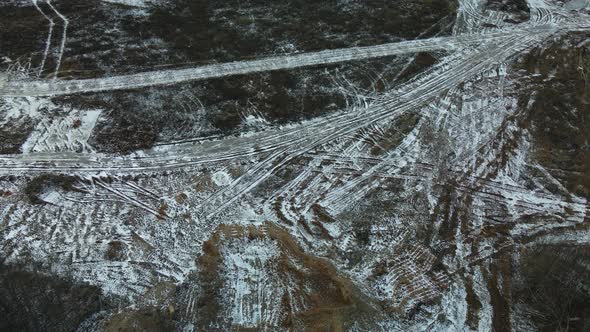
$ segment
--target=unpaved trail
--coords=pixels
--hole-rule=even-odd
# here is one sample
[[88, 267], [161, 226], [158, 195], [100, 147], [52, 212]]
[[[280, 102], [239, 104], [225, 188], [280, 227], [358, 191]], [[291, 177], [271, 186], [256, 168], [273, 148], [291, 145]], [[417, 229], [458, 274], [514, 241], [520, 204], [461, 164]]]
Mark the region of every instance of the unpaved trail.
[[379, 103], [360, 113], [346, 112], [312, 121], [284, 130], [268, 130], [252, 136], [228, 138], [216, 141], [208, 141], [200, 143], [184, 143], [176, 145], [158, 147], [123, 157], [105, 154], [63, 153], [45, 153], [6, 155], [0, 157], [0, 173], [11, 173], [19, 171], [39, 172], [54, 171], [81, 173], [94, 173], [102, 171], [129, 173], [146, 171], [158, 171], [187, 166], [248, 157], [279, 151], [295, 156], [305, 152], [314, 147], [351, 133], [367, 125], [401, 114], [410, 109], [414, 109], [443, 92], [484, 69], [491, 64], [499, 62], [535, 44], [560, 30], [550, 27], [540, 27], [534, 30], [512, 35], [499, 43], [487, 43], [474, 52], [459, 55], [444, 64], [442, 71], [433, 73], [427, 77], [406, 87], [400, 88], [398, 92], [387, 96]]
[[421, 40], [413, 40], [373, 46], [338, 49], [282, 56], [277, 56], [247, 61], [240, 61], [202, 66], [193, 68], [155, 71], [134, 74], [82, 80], [53, 80], [19, 81], [8, 82], [5, 86], [0, 87], [0, 97], [47, 96], [56, 96], [92, 92], [122, 90], [161, 85], [168, 85], [177, 83], [276, 70], [292, 69], [310, 66], [332, 64], [350, 61], [391, 56], [403, 54], [443, 50], [457, 50], [484, 43], [502, 40], [514, 34], [510, 31], [500, 31], [486, 34], [468, 34], [446, 37], [439, 37]]

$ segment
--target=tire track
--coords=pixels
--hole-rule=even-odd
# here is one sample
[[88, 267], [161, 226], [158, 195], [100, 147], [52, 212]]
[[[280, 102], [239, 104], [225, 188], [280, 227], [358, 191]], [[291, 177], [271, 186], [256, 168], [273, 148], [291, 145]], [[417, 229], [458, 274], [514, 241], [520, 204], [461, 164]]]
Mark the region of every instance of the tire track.
[[[335, 128], [334, 123], [326, 124], [326, 129], [318, 135], [310, 135], [308, 140], [301, 140], [301, 148], [296, 147], [284, 157], [277, 160], [278, 156], [274, 156], [256, 165], [255, 170], [248, 176], [251, 181], [244, 183], [239, 179], [227, 187], [223, 191], [213, 195], [208, 201], [206, 206], [202, 206], [203, 215], [209, 218], [222, 211], [244, 194], [248, 192], [281, 168], [287, 163], [321, 145], [340, 137], [348, 135], [368, 125], [399, 115], [408, 110], [418, 107], [445, 90], [472, 76], [496, 62], [504, 60], [517, 52], [523, 47], [527, 47], [539, 38], [545, 38], [548, 34], [542, 34], [538, 36], [533, 35], [521, 36], [514, 36], [503, 43], [493, 46], [487, 45], [479, 51], [465, 57], [459, 61], [448, 71], [431, 79], [423, 84], [417, 89], [409, 91], [397, 98], [385, 102], [359, 117], [354, 118], [344, 123], [338, 123], [341, 128]], [[371, 177], [370, 173], [376, 171], [380, 167], [375, 167], [364, 176]], [[231, 193], [231, 196], [226, 196], [226, 193]], [[316, 137], [320, 139], [312, 140]]]
[[[390, 94], [379, 103], [360, 113], [343, 113], [315, 120], [284, 130], [270, 130], [254, 136], [246, 137], [234, 137], [216, 141], [210, 141], [157, 147], [151, 150], [141, 151], [127, 157], [117, 157], [106, 154], [87, 154], [66, 152], [7, 155], [0, 156], [0, 173], [31, 172], [57, 172], [94, 173], [104, 171], [128, 173], [161, 171], [202, 164], [251, 157], [283, 149], [294, 151], [299, 147], [305, 152], [316, 146], [346, 135], [372, 123], [397, 115], [422, 104], [447, 89], [485, 68], [490, 63], [497, 61], [496, 49], [502, 50], [498, 54], [512, 55], [539, 39], [556, 32], [554, 28], [546, 28], [534, 33], [513, 34], [505, 43], [499, 43], [497, 47], [485, 46], [481, 50], [469, 55], [459, 55], [450, 61], [441, 65], [438, 72], [412, 83], [396, 92]], [[319, 141], [314, 139], [323, 136]]]

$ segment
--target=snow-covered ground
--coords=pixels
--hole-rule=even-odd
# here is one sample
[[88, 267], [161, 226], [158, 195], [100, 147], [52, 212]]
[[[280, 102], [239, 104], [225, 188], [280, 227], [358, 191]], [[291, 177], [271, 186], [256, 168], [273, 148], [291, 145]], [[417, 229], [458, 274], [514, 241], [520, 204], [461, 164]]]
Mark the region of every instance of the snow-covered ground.
[[[346, 303], [364, 303], [357, 311], [380, 309], [372, 322], [349, 323], [348, 330], [419, 331], [489, 331], [497, 324], [498, 300], [507, 279], [489, 261], [498, 256], [516, 259], [519, 251], [538, 238], [548, 244], [564, 243], [588, 245], [587, 215], [588, 203], [584, 197], [571, 192], [531, 157], [532, 134], [519, 123], [523, 106], [518, 94], [521, 82], [513, 68], [515, 57], [571, 31], [587, 31], [589, 16], [582, 11], [589, 3], [577, 0], [565, 4], [567, 11], [552, 1], [528, 1], [532, 19], [521, 24], [508, 23], [502, 12], [486, 10], [482, 1], [461, 0], [453, 36], [366, 47], [333, 50], [185, 69], [83, 80], [0, 80], [0, 126], [25, 117], [35, 125], [18, 154], [0, 155], [0, 243], [2, 263], [38, 262], [52, 273], [97, 285], [106, 294], [137, 304], [160, 283], [172, 283], [190, 300], [178, 300], [185, 331], [195, 330], [202, 307], [195, 308], [195, 298], [207, 294], [203, 280], [224, 291], [215, 300], [230, 328], [279, 330], [289, 322], [312, 321], [329, 311], [336, 321], [347, 321]], [[403, 53], [431, 52], [447, 50], [438, 63], [400, 85], [335, 113], [271, 129], [257, 130], [269, 123], [256, 113], [244, 117], [243, 135], [162, 144], [126, 155], [97, 153], [88, 141], [104, 110], [57, 106], [60, 99], [47, 97], [179, 83], [192, 80], [340, 62]], [[326, 298], [342, 307], [327, 309], [318, 305], [327, 300], [299, 294], [314, 294], [324, 282]], [[145, 1], [107, 0], [119, 4], [143, 8]], [[37, 190], [43, 205], [30, 204], [26, 198]], [[281, 233], [268, 235], [268, 223], [288, 234], [289, 241]], [[306, 278], [311, 279], [302, 289], [284, 290]], [[64, 184], [63, 178], [43, 178], [47, 175], [67, 174], [72, 182]], [[30, 184], [31, 179], [45, 179], [38, 189]], [[320, 277], [320, 286], [311, 282]], [[337, 274], [325, 273], [333, 267]]]

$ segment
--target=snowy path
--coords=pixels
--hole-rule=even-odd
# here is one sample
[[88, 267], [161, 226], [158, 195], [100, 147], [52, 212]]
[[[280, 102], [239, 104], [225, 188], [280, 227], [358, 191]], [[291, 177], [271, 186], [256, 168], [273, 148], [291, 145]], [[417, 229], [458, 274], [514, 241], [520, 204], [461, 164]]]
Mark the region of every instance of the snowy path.
[[383, 120], [417, 107], [490, 65], [516, 53], [555, 32], [553, 29], [541, 29], [537, 34], [529, 33], [516, 34], [502, 43], [490, 44], [471, 54], [460, 55], [443, 65], [441, 72], [436, 72], [419, 82], [386, 97], [382, 102], [360, 113], [348, 112], [326, 117], [284, 130], [270, 130], [248, 137], [233, 137], [215, 141], [208, 141], [196, 144], [190, 143], [158, 147], [125, 157], [103, 154], [65, 153], [41, 153], [14, 155], [5, 155], [0, 158], [0, 173], [13, 173], [17, 171], [65, 171], [78, 173], [108, 171], [121, 172], [156, 171], [238, 158], [245, 158], [278, 151], [282, 151], [293, 156], [303, 153], [314, 147], [351, 133], [374, 122]]
[[406, 41], [373, 46], [328, 50], [316, 52], [271, 57], [255, 60], [208, 65], [194, 68], [166, 70], [92, 79], [76, 80], [46, 80], [9, 82], [0, 88], [0, 96], [10, 97], [29, 96], [54, 96], [90, 92], [120, 90], [152, 86], [174, 84], [184, 82], [275, 70], [291, 69], [309, 66], [331, 64], [363, 59], [376, 58], [403, 54], [441, 50], [456, 50], [471, 46], [502, 40], [516, 33], [512, 31], [500, 31], [486, 34], [467, 34], [455, 36]]

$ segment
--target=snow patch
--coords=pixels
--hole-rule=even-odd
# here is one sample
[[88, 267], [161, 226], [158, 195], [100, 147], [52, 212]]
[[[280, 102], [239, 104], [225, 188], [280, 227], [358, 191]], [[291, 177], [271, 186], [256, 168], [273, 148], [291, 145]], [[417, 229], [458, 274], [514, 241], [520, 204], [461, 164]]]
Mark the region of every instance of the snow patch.
[[270, 280], [274, 279], [269, 273], [274, 260], [279, 256], [280, 250], [274, 241], [266, 240], [256, 240], [245, 242], [239, 241], [229, 248], [224, 248], [224, 269], [226, 273], [226, 282], [230, 288], [227, 294], [230, 298], [232, 323], [244, 327], [256, 327], [263, 323], [268, 323], [273, 314], [269, 309], [275, 307], [268, 304], [277, 300], [278, 296], [273, 291], [274, 286]]
[[226, 172], [222, 170], [218, 171], [211, 176], [212, 180], [216, 185], [221, 187], [229, 185], [232, 181], [232, 177]]
[[54, 118], [48, 117], [43, 118], [37, 125], [33, 132], [21, 148], [23, 153], [42, 152], [76, 151], [89, 152], [95, 151], [87, 142], [101, 113], [100, 109], [85, 112], [75, 111], [61, 117]]

